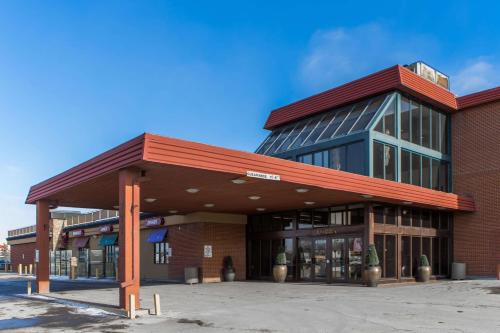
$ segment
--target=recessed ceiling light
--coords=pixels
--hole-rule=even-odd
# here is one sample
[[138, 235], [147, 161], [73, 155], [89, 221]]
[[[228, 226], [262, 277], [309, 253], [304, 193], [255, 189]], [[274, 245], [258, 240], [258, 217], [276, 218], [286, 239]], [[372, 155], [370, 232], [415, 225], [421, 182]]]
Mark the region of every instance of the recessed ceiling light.
[[265, 208], [256, 208], [257, 211], [264, 211], [267, 209]]
[[304, 204], [307, 205], [313, 205], [316, 203], [312, 201], [305, 201]]
[[117, 205], [113, 206], [113, 208], [117, 210], [121, 207], [119, 205]]
[[414, 203], [410, 201], [403, 201], [402, 203], [406, 205], [411, 205]]
[[373, 196], [368, 194], [363, 194], [360, 196], [366, 199], [370, 199], [374, 197]]
[[305, 188], [298, 188], [294, 190], [298, 193], [305, 193], [309, 192], [309, 189]]
[[156, 201], [158, 199], [154, 198], [145, 198], [144, 201], [148, 203], [152, 203]]
[[189, 194], [194, 194], [199, 192], [200, 190], [197, 188], [189, 188], [185, 190], [187, 191], [185, 192], [191, 193]]
[[211, 203], [204, 204], [204, 207], [209, 208], [211, 208], [215, 206], [216, 205], [212, 203]]
[[169, 210], [170, 215], [171, 214], [175, 214], [179, 212], [176, 210]]
[[243, 184], [247, 182], [245, 179], [239, 178], [237, 179], [232, 179], [231, 181], [235, 184]]
[[262, 197], [256, 195], [253, 195], [248, 197], [250, 200], [258, 200]]

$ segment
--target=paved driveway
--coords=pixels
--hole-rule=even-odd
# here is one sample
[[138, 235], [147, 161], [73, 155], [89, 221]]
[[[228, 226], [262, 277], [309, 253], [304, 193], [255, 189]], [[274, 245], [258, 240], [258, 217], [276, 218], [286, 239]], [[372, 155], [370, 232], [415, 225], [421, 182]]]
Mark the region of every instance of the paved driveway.
[[[115, 283], [75, 282], [56, 281], [52, 283], [55, 298], [80, 302], [91, 303], [91, 307], [83, 308], [79, 305], [55, 302], [49, 303], [45, 300], [19, 298], [14, 294], [24, 292], [25, 282], [5, 278], [0, 281], [0, 294], [4, 295], [0, 302], [0, 329], [7, 324], [13, 329], [26, 318], [26, 324], [16, 329], [29, 332], [68, 330], [74, 325], [76, 330], [83, 331], [189, 332], [194, 331], [219, 332], [375, 332], [405, 331], [412, 332], [500, 332], [500, 282], [495, 280], [447, 281], [421, 285], [396, 285], [378, 288], [316, 284], [278, 284], [262, 282], [241, 282], [197, 285], [149, 284], [141, 288], [142, 305], [147, 308], [152, 307], [154, 293], [160, 293], [163, 313], [162, 317], [144, 316], [134, 321], [126, 320], [101, 310], [103, 305], [117, 304], [118, 291]], [[25, 309], [22, 317], [18, 309]]]

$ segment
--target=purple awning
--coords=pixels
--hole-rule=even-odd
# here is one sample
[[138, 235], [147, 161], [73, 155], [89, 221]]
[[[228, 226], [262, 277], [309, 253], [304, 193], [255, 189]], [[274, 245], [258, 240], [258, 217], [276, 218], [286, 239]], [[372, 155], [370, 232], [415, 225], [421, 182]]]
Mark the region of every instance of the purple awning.
[[85, 248], [87, 245], [89, 241], [89, 237], [78, 237], [80, 238], [76, 238], [74, 242], [74, 246], [77, 248]]
[[164, 242], [163, 241], [167, 233], [167, 228], [158, 228], [160, 229], [155, 229], [151, 231], [148, 237], [147, 242], [154, 243]]

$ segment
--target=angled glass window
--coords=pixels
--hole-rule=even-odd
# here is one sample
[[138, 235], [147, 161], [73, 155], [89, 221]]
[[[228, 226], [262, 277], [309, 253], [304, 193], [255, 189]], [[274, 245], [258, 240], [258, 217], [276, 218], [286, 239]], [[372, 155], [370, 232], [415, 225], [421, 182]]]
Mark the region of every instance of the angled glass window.
[[348, 106], [341, 109], [337, 112], [335, 117], [333, 120], [321, 135], [318, 140], [319, 141], [330, 139], [335, 136], [337, 130], [349, 113], [352, 108], [352, 106]]
[[357, 104], [356, 104], [342, 124], [335, 135], [335, 136], [339, 136], [347, 134], [351, 129], [358, 118], [367, 106], [367, 102], [365, 101], [366, 102], [361, 102]]
[[288, 148], [288, 150], [297, 148], [301, 146], [306, 138], [308, 137], [311, 132], [316, 126], [320, 120], [322, 118], [317, 116], [313, 118], [312, 118], [306, 126], [298, 136], [295, 141], [291, 143], [291, 144]]
[[287, 150], [288, 146], [292, 143], [301, 132], [304, 128], [306, 126], [307, 122], [299, 122], [285, 140], [282, 143], [279, 147], [278, 146], [274, 152], [275, 153], [276, 153]]
[[370, 102], [368, 106], [351, 130], [351, 132], [357, 131], [360, 130], [365, 129], [379, 109], [382, 104], [386, 98], [387, 97], [385, 96], [380, 96], [373, 98]]
[[269, 148], [279, 136], [281, 133], [282, 129], [278, 129], [278, 130], [273, 131], [269, 136], [267, 140], [265, 140], [265, 141], [258, 150], [257, 153], [263, 154], [267, 153], [266, 152]]
[[335, 113], [327, 113], [321, 120], [318, 125], [314, 128], [312, 132], [306, 140], [304, 141], [303, 146], [309, 145], [315, 143], [318, 138], [324, 130], [326, 127], [334, 117]]
[[287, 139], [291, 132], [293, 131], [294, 127], [292, 126], [293, 127], [288, 127], [284, 129], [279, 137], [275, 140], [266, 153], [267, 154], [272, 154], [276, 152], [277, 148], [279, 148], [283, 142]]
[[382, 117], [377, 124], [374, 129], [379, 132], [386, 134], [386, 135], [395, 136], [396, 130], [396, 105], [397, 101], [396, 96], [393, 96], [390, 103], [386, 108]]

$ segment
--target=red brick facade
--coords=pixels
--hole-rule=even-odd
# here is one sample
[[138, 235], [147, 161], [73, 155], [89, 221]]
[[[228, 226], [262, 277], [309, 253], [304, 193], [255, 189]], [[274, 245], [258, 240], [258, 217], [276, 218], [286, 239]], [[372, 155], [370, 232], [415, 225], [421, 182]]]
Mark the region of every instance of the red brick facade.
[[467, 263], [467, 275], [495, 275], [496, 266], [500, 261], [500, 102], [494, 102], [459, 111], [452, 116], [453, 193], [473, 196], [477, 211], [473, 213], [455, 214], [454, 233], [454, 261]]
[[31, 242], [29, 243], [11, 245], [11, 258], [12, 270], [17, 273], [18, 269], [18, 265], [22, 263], [23, 267], [32, 264], [34, 264], [35, 256], [36, 243]]

